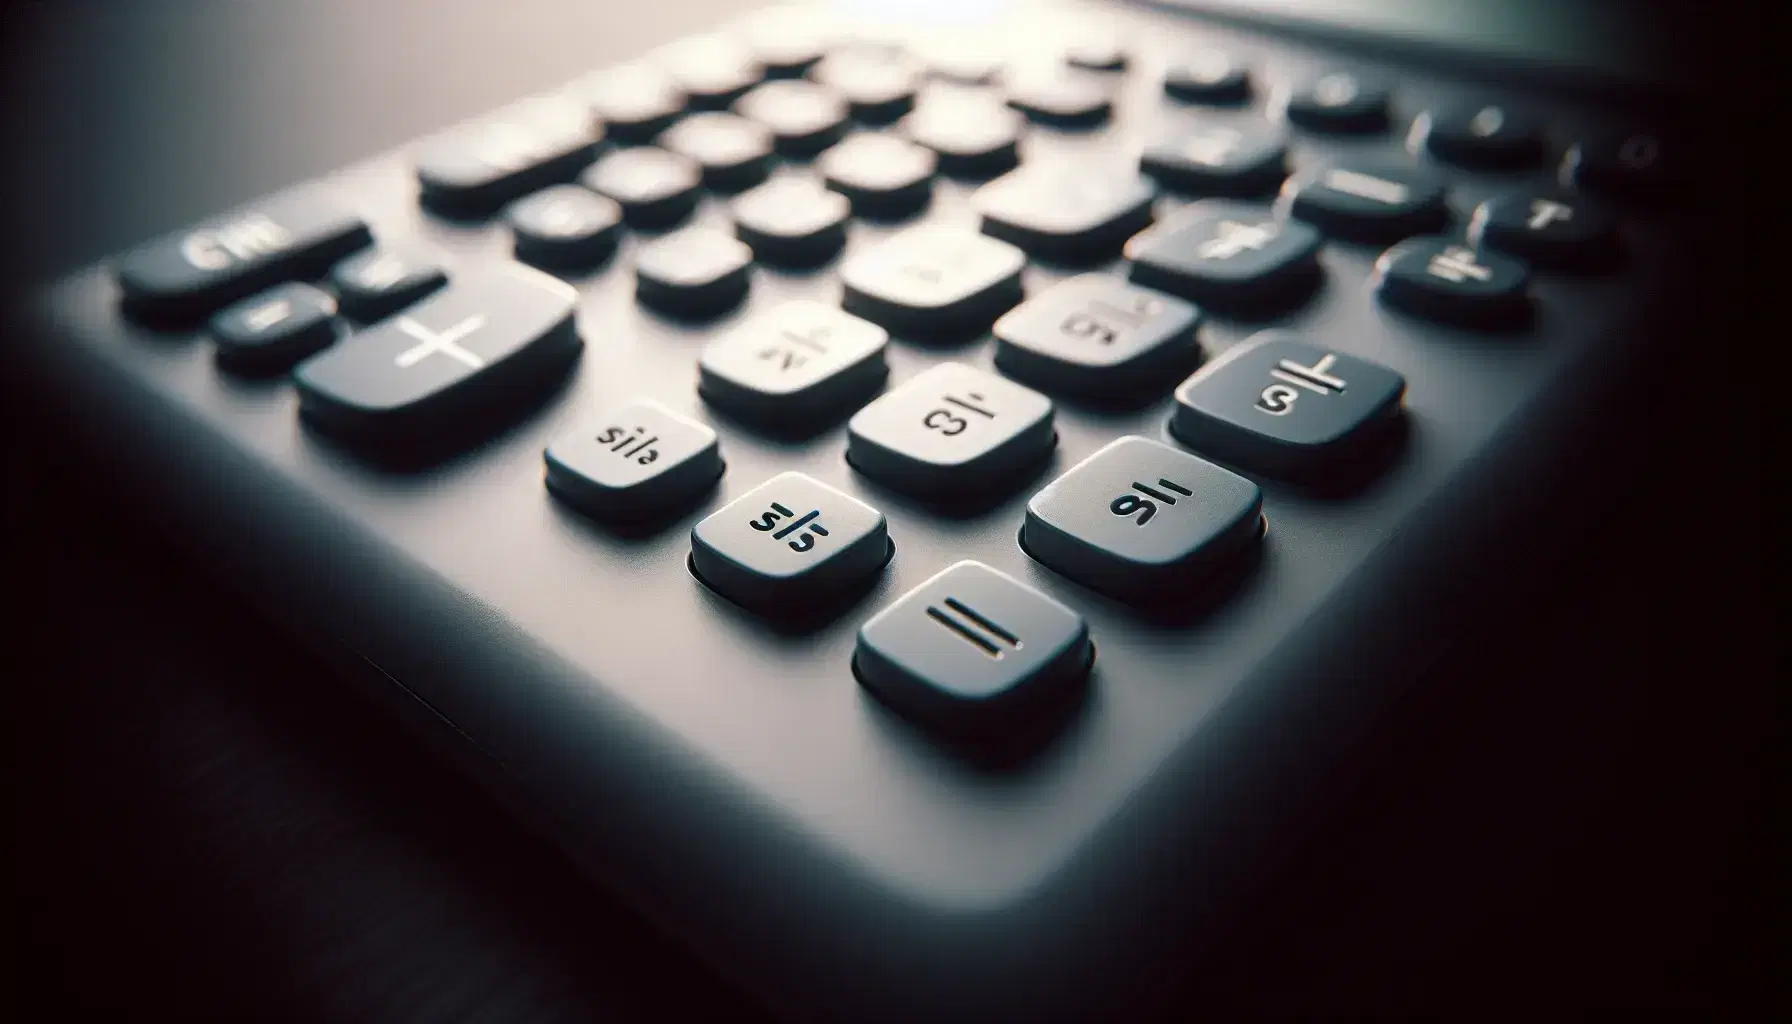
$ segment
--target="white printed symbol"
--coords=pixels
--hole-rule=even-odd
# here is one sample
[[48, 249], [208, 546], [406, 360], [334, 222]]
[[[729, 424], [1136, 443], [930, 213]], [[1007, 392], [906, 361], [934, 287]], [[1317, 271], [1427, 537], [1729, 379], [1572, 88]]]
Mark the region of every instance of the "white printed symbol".
[[184, 238], [180, 247], [182, 258], [193, 267], [204, 270], [220, 270], [230, 266], [233, 261], [247, 261], [285, 249], [292, 241], [291, 233], [267, 216], [257, 213], [211, 230], [198, 231]]
[[1189, 162], [1211, 167], [1222, 167], [1236, 148], [1242, 137], [1237, 131], [1225, 128], [1215, 128], [1194, 135], [1183, 144], [1182, 155]]
[[1492, 277], [1491, 269], [1478, 263], [1474, 252], [1468, 248], [1457, 246], [1450, 246], [1430, 259], [1426, 271], [1433, 276], [1456, 283], [1461, 283], [1470, 278], [1484, 283]]
[[1617, 155], [1619, 162], [1628, 169], [1641, 170], [1654, 164], [1659, 157], [1660, 143], [1654, 136], [1644, 134], [1628, 137], [1621, 146]]
[[244, 325], [251, 331], [258, 333], [286, 319], [292, 312], [292, 306], [289, 300], [278, 299], [249, 311], [244, 317]]
[[1359, 91], [1355, 79], [1347, 74], [1335, 73], [1323, 77], [1316, 82], [1312, 89], [1312, 95], [1316, 102], [1323, 106], [1330, 107], [1342, 106], [1349, 103], [1357, 97]]
[[1271, 384], [1262, 391], [1255, 404], [1258, 409], [1271, 415], [1280, 416], [1290, 413], [1301, 393], [1297, 388], [1324, 396], [1340, 394], [1347, 388], [1345, 381], [1328, 373], [1336, 362], [1336, 355], [1328, 353], [1309, 368], [1288, 359], [1279, 360], [1276, 368], [1270, 371], [1270, 376], [1283, 383]]
[[1572, 207], [1547, 199], [1534, 199], [1531, 204], [1532, 214], [1526, 225], [1533, 230], [1542, 230], [1557, 221], [1567, 221], [1572, 219], [1573, 211]]
[[1272, 221], [1250, 224], [1224, 220], [1218, 227], [1218, 234], [1199, 247], [1197, 253], [1201, 258], [1227, 260], [1247, 250], [1259, 250], [1274, 240], [1279, 234], [1276, 224]]
[[1334, 168], [1327, 172], [1323, 181], [1324, 186], [1330, 189], [1392, 206], [1406, 203], [1410, 196], [1410, 190], [1406, 185], [1376, 177], [1367, 173], [1341, 168]]
[[431, 354], [439, 353], [454, 359], [475, 370], [483, 368], [486, 364], [482, 358], [462, 347], [459, 343], [482, 328], [487, 321], [484, 315], [475, 314], [441, 332], [435, 332], [407, 316], [398, 318], [397, 327], [418, 340], [418, 344], [400, 353], [393, 362], [400, 369], [412, 367]]
[[1485, 138], [1493, 136], [1503, 127], [1505, 120], [1503, 112], [1500, 108], [1492, 106], [1481, 109], [1470, 121], [1469, 125], [1470, 133], [1478, 137]]

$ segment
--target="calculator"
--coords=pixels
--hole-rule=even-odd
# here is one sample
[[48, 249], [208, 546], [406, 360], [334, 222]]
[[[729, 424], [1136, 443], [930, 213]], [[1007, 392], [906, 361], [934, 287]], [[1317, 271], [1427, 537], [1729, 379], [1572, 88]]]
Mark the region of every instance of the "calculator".
[[1305, 29], [1237, 10], [1069, 1], [1049, 4], [795, 5], [761, 10], [537, 92], [389, 152], [151, 239], [44, 288], [15, 356], [136, 502], [157, 509], [241, 592], [299, 631], [609, 886], [785, 1016], [856, 1021], [1127, 1019], [1147, 1011], [1185, 950], [1222, 937], [1299, 823], [1328, 764], [1465, 624], [1465, 591], [1524, 562], [1511, 531], [1564, 514], [1548, 470], [1593, 460], [1580, 443], [1627, 370], [1651, 359], [1684, 258], [1691, 183], [1684, 139], [1644, 94], [1509, 61]]

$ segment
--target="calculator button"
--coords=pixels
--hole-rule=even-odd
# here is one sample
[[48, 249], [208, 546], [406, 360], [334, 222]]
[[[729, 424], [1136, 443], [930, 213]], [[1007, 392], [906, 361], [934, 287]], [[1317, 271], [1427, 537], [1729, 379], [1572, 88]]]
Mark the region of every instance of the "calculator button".
[[724, 110], [762, 80], [764, 70], [750, 50], [740, 42], [721, 35], [711, 35], [690, 38], [666, 47], [658, 55], [659, 63], [686, 97], [687, 103], [693, 110], [708, 111]]
[[1134, 435], [1112, 442], [1061, 476], [1029, 500], [1021, 540], [1028, 555], [1072, 580], [1125, 601], [1145, 605], [1196, 587], [1207, 573], [1254, 544], [1262, 533], [1262, 500], [1260, 488], [1250, 480], [1175, 448]]
[[1470, 222], [1468, 238], [1475, 243], [1517, 256], [1537, 265], [1552, 268], [1589, 269], [1606, 265], [1617, 255], [1617, 219], [1594, 202], [1564, 193], [1519, 191], [1488, 199], [1477, 208]]
[[894, 218], [918, 212], [930, 200], [937, 161], [932, 151], [896, 137], [884, 134], [863, 133], [850, 136], [821, 155], [815, 162], [828, 187], [849, 199], [854, 214], [867, 217]]
[[972, 197], [972, 206], [981, 217], [982, 232], [1012, 243], [1035, 256], [1068, 262], [1116, 256], [1126, 240], [1150, 223], [1155, 189], [1130, 166], [1122, 170], [1049, 163], [1023, 166], [980, 188]]
[[1235, 126], [1211, 124], [1177, 128], [1146, 146], [1141, 158], [1141, 170], [1167, 188], [1191, 194], [1248, 198], [1274, 194], [1287, 177], [1287, 137], [1281, 129], [1269, 124]]
[[896, 120], [913, 107], [923, 69], [913, 57], [896, 48], [867, 43], [855, 43], [834, 50], [810, 70], [809, 77], [845, 97], [854, 119], [871, 124], [885, 124]]
[[1044, 396], [992, 374], [957, 363], [943, 363], [926, 370], [854, 414], [849, 424], [847, 459], [858, 470], [894, 488], [924, 497], [985, 494], [1003, 481], [1013, 480], [1038, 467], [1055, 446], [1053, 404]]
[[683, 93], [666, 73], [643, 64], [619, 67], [598, 73], [585, 83], [581, 91], [594, 115], [603, 124], [607, 136], [618, 142], [640, 145], [649, 142], [673, 123], [684, 112], [685, 98]]
[[419, 251], [407, 248], [381, 248], [367, 251], [348, 258], [332, 268], [328, 280], [337, 295], [343, 314], [364, 324], [381, 320], [443, 287], [447, 282], [447, 273], [439, 261]]
[[1423, 112], [1415, 119], [1411, 132], [1411, 140], [1439, 158], [1465, 167], [1494, 170], [1511, 170], [1533, 165], [1541, 159], [1543, 148], [1542, 130], [1535, 118], [1497, 103], [1468, 103], [1437, 107]]
[[1388, 306], [1426, 318], [1465, 326], [1494, 327], [1512, 326], [1525, 320], [1531, 310], [1527, 289], [1530, 269], [1522, 261], [1493, 252], [1481, 252], [1445, 237], [1412, 238], [1384, 252], [1376, 261], [1375, 285], [1379, 298]]
[[752, 18], [743, 33], [744, 42], [770, 78], [798, 78], [823, 57], [834, 42], [834, 34], [824, 19], [808, 11], [792, 8], [772, 8]]
[[1253, 92], [1249, 71], [1225, 51], [1214, 48], [1201, 48], [1173, 57], [1166, 69], [1163, 84], [1164, 91], [1169, 97], [1186, 102], [1219, 105], [1237, 105], [1248, 100]]
[[1266, 331], [1254, 336], [1201, 369], [1178, 388], [1171, 432], [1182, 442], [1208, 456], [1267, 476], [1300, 479], [1349, 474], [1353, 455], [1365, 451], [1397, 420], [1405, 387], [1404, 377], [1386, 367], [1311, 343], [1286, 331]]
[[888, 375], [884, 352], [889, 336], [882, 328], [834, 308], [806, 300], [787, 302], [760, 314], [707, 346], [699, 360], [699, 390], [704, 399], [742, 418], [769, 424], [800, 425], [826, 419], [871, 396]]
[[742, 190], [763, 181], [769, 172], [774, 148], [771, 132], [756, 122], [732, 114], [712, 112], [693, 115], [674, 125], [659, 137], [657, 145], [692, 160], [700, 166], [704, 186], [717, 191], [730, 192]]
[[736, 197], [729, 205], [739, 239], [747, 243], [762, 262], [791, 266], [809, 266], [831, 259], [844, 247], [850, 204], [844, 196], [826, 189], [807, 178], [788, 176], [775, 178]]
[[844, 309], [879, 324], [896, 333], [919, 337], [983, 330], [1022, 298], [1021, 272], [1026, 263], [1022, 251], [1006, 243], [959, 228], [940, 225], [914, 227], [848, 257], [841, 269]]
[[521, 104], [488, 119], [449, 131], [418, 146], [414, 161], [424, 204], [457, 215], [481, 215], [493, 212], [514, 199], [556, 183], [570, 180], [595, 157], [601, 133], [584, 105], [564, 100], [539, 100]]
[[613, 253], [619, 240], [622, 211], [618, 203], [578, 185], [554, 186], [516, 201], [508, 208], [506, 216], [513, 234], [515, 254], [519, 260], [546, 268], [579, 267], [594, 265]]
[[637, 298], [644, 304], [673, 317], [697, 319], [715, 316], [734, 308], [745, 298], [750, 285], [751, 249], [736, 239], [713, 229], [692, 227], [643, 243], [636, 251]]
[[469, 273], [407, 312], [349, 337], [298, 365], [294, 373], [302, 411], [323, 426], [368, 439], [420, 436], [459, 428], [474, 413], [498, 411], [497, 403], [514, 403], [526, 384], [537, 384], [553, 371], [564, 371], [582, 346], [573, 322], [577, 295], [566, 283], [512, 262], [498, 268]]
[[1128, 53], [1125, 41], [1117, 33], [1084, 27], [1064, 50], [1064, 60], [1069, 66], [1094, 71], [1120, 71], [1128, 65]]
[[215, 314], [209, 328], [216, 344], [216, 356], [220, 366], [232, 372], [247, 374], [283, 372], [300, 360], [332, 344], [337, 339], [336, 302], [329, 294], [302, 282], [288, 282], [241, 301]]
[[579, 180], [585, 187], [618, 203], [624, 220], [631, 226], [641, 229], [665, 228], [681, 222], [693, 212], [700, 198], [701, 167], [687, 157], [654, 147], [643, 146], [613, 151], [601, 158], [581, 175]]
[[775, 148], [781, 153], [791, 156], [811, 156], [825, 149], [841, 138], [847, 126], [848, 104], [839, 95], [823, 87], [806, 81], [781, 80], [762, 84], [737, 101], [733, 108], [736, 113], [764, 126], [772, 133]]
[[1102, 398], [1164, 393], [1170, 380], [1178, 378], [1200, 360], [1200, 350], [1195, 334], [1200, 317], [1197, 308], [1179, 299], [1143, 288], [1106, 274], [1087, 274], [1061, 282], [1004, 315], [992, 328], [997, 341], [995, 364], [1004, 372], [1049, 391]]
[[588, 425], [559, 438], [544, 452], [546, 487], [572, 505], [601, 518], [634, 519], [661, 513], [693, 501], [713, 486], [724, 470], [716, 433], [707, 426], [650, 401], [637, 401], [613, 410]]
[[937, 155], [941, 172], [962, 177], [988, 177], [1012, 169], [1019, 163], [1018, 143], [1025, 130], [1025, 118], [985, 92], [953, 87], [937, 87], [924, 94], [915, 111], [902, 120], [898, 130]]
[[1448, 222], [1444, 182], [1439, 176], [1420, 168], [1365, 161], [1328, 164], [1294, 176], [1284, 186], [1283, 195], [1292, 198], [1290, 208], [1293, 215], [1312, 224], [1327, 234], [1354, 241], [1387, 243], [1412, 235], [1438, 231]]
[[1318, 231], [1302, 222], [1277, 218], [1268, 207], [1223, 200], [1205, 200], [1189, 205], [1127, 242], [1126, 255], [1132, 263], [1130, 277], [1137, 283], [1176, 294], [1217, 309], [1259, 311], [1290, 305], [1307, 296], [1320, 279]]
[[1366, 133], [1383, 131], [1388, 126], [1390, 95], [1386, 86], [1348, 72], [1334, 71], [1295, 87], [1288, 99], [1286, 110], [1287, 119], [1298, 126], [1315, 131], [1339, 133]]
[[702, 582], [737, 604], [775, 619], [802, 619], [840, 595], [868, 583], [887, 561], [892, 551], [884, 515], [864, 503], [800, 473], [786, 471], [702, 520], [692, 531], [692, 567]]
[[1646, 129], [1608, 129], [1591, 133], [1574, 144], [1566, 156], [1563, 169], [1568, 182], [1589, 192], [1615, 199], [1644, 203], [1658, 203], [1684, 193], [1688, 185], [1688, 172], [1682, 153], [1668, 136]]
[[988, 729], [1007, 729], [1070, 701], [1086, 681], [1095, 654], [1084, 618], [1063, 604], [979, 562], [960, 561], [915, 588], [867, 622], [859, 631], [853, 667], [861, 683], [888, 706], [922, 725], [954, 737], [971, 738]]
[[1094, 75], [1072, 71], [1052, 73], [1037, 73], [1022, 75], [1009, 83], [1007, 103], [1036, 123], [1063, 128], [1086, 128], [1101, 124], [1110, 117], [1112, 105], [1111, 86]]
[[313, 191], [290, 193], [160, 238], [123, 255], [117, 262], [115, 272], [126, 312], [142, 319], [175, 321], [200, 319], [223, 306], [285, 280], [316, 276], [342, 257], [372, 243], [366, 221], [346, 206]]
[[939, 81], [963, 85], [986, 85], [995, 81], [1001, 73], [1004, 65], [1003, 58], [991, 48], [968, 42], [948, 43], [928, 48], [925, 54], [926, 73]]

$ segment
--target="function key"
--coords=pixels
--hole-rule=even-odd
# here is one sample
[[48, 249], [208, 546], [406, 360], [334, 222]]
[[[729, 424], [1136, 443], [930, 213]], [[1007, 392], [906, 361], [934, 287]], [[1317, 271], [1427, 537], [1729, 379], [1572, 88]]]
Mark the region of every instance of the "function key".
[[1564, 175], [1568, 182], [1587, 191], [1616, 199], [1646, 203], [1657, 203], [1671, 199], [1687, 188], [1689, 175], [1682, 152], [1664, 134], [1644, 129], [1608, 129], [1591, 133], [1571, 146], [1564, 163]]
[[929, 202], [932, 190], [932, 180], [937, 164], [934, 152], [897, 137], [875, 133], [863, 133], [850, 136], [821, 155], [815, 164], [829, 187], [849, 199], [854, 214], [866, 217], [901, 217], [917, 212]]
[[1125, 255], [1132, 263], [1130, 275], [1135, 282], [1181, 295], [1213, 308], [1234, 311], [1263, 311], [1292, 304], [1310, 293], [1320, 279], [1318, 231], [1304, 223], [1279, 219], [1269, 208], [1220, 200], [1206, 200], [1192, 204], [1127, 242]]
[[1525, 263], [1493, 252], [1483, 253], [1443, 237], [1412, 238], [1391, 248], [1376, 260], [1376, 289], [1381, 300], [1389, 306], [1419, 316], [1465, 326], [1494, 327], [1513, 326], [1529, 318], [1530, 302], [1527, 290], [1529, 271]]
[[1290, 179], [1283, 187], [1283, 196], [1291, 198], [1290, 212], [1330, 235], [1361, 242], [1390, 242], [1412, 235], [1438, 231], [1449, 221], [1443, 178], [1427, 170], [1381, 162], [1340, 162], [1321, 166]]
[[1184, 193], [1248, 198], [1273, 194], [1287, 177], [1287, 137], [1282, 130], [1268, 123], [1236, 125], [1206, 124], [1180, 127], [1147, 146], [1141, 157], [1141, 170], [1164, 186]]
[[867, 622], [859, 632], [853, 665], [859, 682], [895, 711], [952, 739], [974, 740], [993, 730], [1006, 736], [1071, 704], [1084, 685], [1095, 655], [1086, 623], [1075, 611], [1004, 574], [975, 561], [961, 561], [921, 584]]
[[1025, 265], [1025, 254], [1007, 243], [944, 224], [914, 227], [850, 256], [842, 266], [843, 308], [900, 334], [923, 339], [938, 336], [952, 337], [983, 330], [1022, 298], [1021, 272]]
[[893, 488], [924, 497], [987, 496], [1004, 482], [1016, 480], [1039, 467], [1055, 445], [1052, 402], [1044, 396], [992, 374], [957, 363], [944, 363], [928, 369], [854, 414], [849, 424], [847, 458], [853, 467]]
[[1209, 456], [1268, 476], [1310, 480], [1329, 475], [1345, 476], [1360, 468], [1351, 463], [1385, 437], [1399, 416], [1406, 383], [1401, 375], [1380, 365], [1328, 348], [1311, 344], [1291, 332], [1262, 332], [1205, 366], [1177, 389], [1172, 432], [1180, 441]]
[[857, 42], [834, 50], [808, 73], [811, 78], [847, 99], [853, 118], [866, 123], [884, 124], [895, 120], [912, 109], [923, 69], [913, 57], [897, 47], [865, 42]]
[[835, 35], [827, 20], [810, 9], [786, 7], [770, 9], [752, 17], [743, 34], [746, 45], [771, 78], [799, 78], [824, 56], [834, 41]]
[[766, 127], [772, 134], [777, 151], [792, 156], [810, 156], [834, 144], [845, 133], [849, 109], [846, 101], [826, 88], [804, 81], [781, 80], [765, 83], [755, 88], [734, 105], [735, 112]]
[[488, 119], [450, 131], [418, 146], [414, 161], [424, 204], [456, 215], [481, 215], [493, 212], [510, 201], [553, 184], [570, 180], [595, 157], [601, 133], [584, 107], [567, 100], [545, 99], [523, 103]]
[[739, 605], [775, 620], [805, 621], [871, 581], [892, 555], [885, 516], [866, 504], [801, 473], [787, 472], [775, 477], [702, 520], [692, 531], [692, 568], [703, 583]]
[[1223, 50], [1212, 48], [1199, 48], [1173, 58], [1166, 69], [1163, 87], [1168, 96], [1186, 102], [1217, 105], [1235, 105], [1245, 103], [1251, 96], [1252, 86], [1248, 69]]
[[1094, 71], [1121, 71], [1127, 66], [1128, 56], [1126, 43], [1118, 34], [1090, 26], [1083, 29], [1069, 42], [1064, 51], [1064, 60], [1069, 66]]
[[937, 154], [941, 172], [954, 176], [985, 177], [1012, 169], [1018, 162], [1018, 143], [1025, 129], [1025, 119], [985, 91], [959, 88], [937, 88], [927, 91], [913, 112], [903, 119], [899, 129], [911, 139]]
[[1112, 98], [1110, 85], [1091, 73], [1067, 72], [1037, 73], [1021, 76], [1009, 84], [1008, 104], [1036, 123], [1063, 128], [1090, 128], [1105, 122], [1111, 114]]
[[216, 356], [219, 366], [229, 371], [248, 375], [285, 372], [295, 363], [331, 345], [337, 339], [336, 302], [330, 295], [311, 285], [300, 282], [288, 282], [228, 307], [211, 318], [210, 331], [216, 343]]
[[443, 287], [447, 282], [447, 274], [441, 263], [433, 257], [412, 248], [392, 249], [381, 248], [367, 251], [351, 257], [333, 267], [327, 280], [337, 295], [344, 314], [365, 324], [379, 321]]
[[699, 390], [704, 399], [743, 418], [770, 425], [799, 426], [824, 421], [859, 403], [879, 388], [888, 373], [884, 354], [889, 335], [879, 327], [834, 308], [805, 300], [784, 303], [758, 316], [706, 347], [700, 359]]
[[981, 217], [982, 232], [1009, 241], [1038, 257], [1067, 261], [1107, 258], [1118, 253], [1126, 240], [1150, 223], [1155, 190], [1131, 168], [1120, 170], [1061, 163], [1040, 163], [1019, 168], [980, 188], [972, 197], [972, 206]]
[[578, 185], [551, 186], [515, 202], [508, 208], [506, 216], [513, 233], [515, 254], [519, 260], [546, 268], [591, 267], [615, 251], [619, 238], [623, 211], [615, 201]]
[[756, 122], [731, 114], [713, 112], [693, 115], [674, 125], [659, 137], [658, 145], [691, 160], [701, 166], [704, 186], [722, 192], [738, 191], [763, 181], [769, 172], [773, 151], [773, 138], [770, 131]]
[[1211, 572], [1251, 549], [1263, 532], [1261, 491], [1253, 481], [1174, 448], [1140, 436], [1120, 437], [1065, 473], [1029, 500], [1021, 541], [1028, 555], [1066, 577], [1124, 601], [1145, 606], [1195, 590]]
[[1367, 133], [1385, 131], [1389, 120], [1390, 94], [1387, 86], [1349, 72], [1334, 71], [1297, 86], [1287, 99], [1286, 116], [1293, 123], [1309, 130], [1338, 133]]
[[673, 317], [696, 319], [712, 317], [736, 307], [745, 297], [750, 286], [751, 249], [736, 239], [713, 229], [690, 227], [643, 243], [636, 251], [637, 298], [644, 304]]
[[1465, 167], [1492, 170], [1508, 170], [1528, 167], [1540, 161], [1543, 150], [1542, 130], [1535, 118], [1497, 103], [1469, 103], [1437, 107], [1423, 112], [1415, 119], [1409, 138], [1415, 148], [1421, 146], [1436, 157]]
[[654, 147], [636, 147], [610, 152], [581, 174], [580, 181], [585, 187], [618, 203], [624, 219], [630, 226], [640, 229], [665, 228], [683, 221], [696, 207], [700, 198], [701, 167], [689, 158]]
[[1607, 265], [1618, 255], [1616, 218], [1592, 201], [1562, 193], [1539, 193], [1519, 191], [1486, 200], [1475, 211], [1467, 235], [1474, 243], [1506, 252], [1540, 266], [1565, 269], [1591, 269]]
[[1196, 333], [1200, 312], [1187, 302], [1140, 287], [1106, 274], [1087, 274], [1067, 280], [1030, 299], [999, 319], [993, 329], [997, 342], [995, 363], [1002, 371], [1050, 391], [1101, 398], [1156, 397], [1201, 359]]
[[586, 83], [582, 91], [594, 114], [603, 125], [608, 137], [622, 143], [643, 144], [651, 141], [674, 122], [684, 112], [685, 98], [683, 93], [666, 73], [643, 64], [619, 67], [597, 74]]
[[749, 245], [761, 261], [789, 266], [811, 266], [833, 258], [845, 245], [850, 204], [844, 196], [824, 188], [806, 177], [780, 176], [739, 195], [729, 204], [738, 237]]
[[127, 314], [150, 321], [193, 322], [234, 301], [286, 280], [317, 276], [342, 257], [372, 243], [366, 222], [350, 208], [314, 190], [290, 193], [171, 234], [130, 251], [116, 262], [115, 272]]
[[671, 45], [660, 52], [659, 62], [685, 97], [692, 110], [723, 111], [762, 80], [764, 69], [749, 49], [739, 42], [721, 35], [709, 35], [692, 38]]
[[582, 346], [573, 321], [577, 295], [569, 285], [518, 264], [469, 273], [408, 312], [353, 335], [298, 365], [294, 373], [302, 411], [315, 422], [343, 434], [364, 440], [423, 439], [464, 428], [468, 419], [535, 393], [531, 387], [566, 371]]
[[637, 401], [606, 413], [593, 424], [560, 437], [544, 453], [546, 485], [549, 491], [576, 507], [598, 517], [631, 520], [659, 514], [690, 503], [709, 490], [720, 477], [724, 468], [715, 432], [707, 426], [652, 401]]

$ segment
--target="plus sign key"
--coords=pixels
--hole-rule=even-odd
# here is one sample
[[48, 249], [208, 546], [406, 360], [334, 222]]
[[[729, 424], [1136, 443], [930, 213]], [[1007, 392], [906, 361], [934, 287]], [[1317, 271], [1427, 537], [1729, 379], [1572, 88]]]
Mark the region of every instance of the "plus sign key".
[[570, 286], [518, 263], [468, 273], [403, 314], [388, 319], [301, 363], [295, 371], [302, 412], [318, 426], [356, 440], [416, 440], [447, 431], [478, 413], [500, 413], [570, 367], [582, 345], [574, 325], [576, 294]]
[[892, 554], [885, 517], [870, 506], [798, 472], [786, 472], [769, 480], [701, 521], [692, 531], [691, 567], [702, 582], [737, 604], [776, 620], [806, 620], [832, 607], [836, 599], [869, 582]]
[[1309, 293], [1321, 277], [1317, 258], [1320, 234], [1305, 223], [1280, 219], [1265, 207], [1219, 200], [1206, 200], [1190, 205], [1128, 242], [1125, 253], [1132, 262], [1131, 279], [1141, 284], [1179, 294], [1216, 309], [1245, 310], [1287, 305]]
[[1494, 328], [1515, 326], [1527, 320], [1531, 309], [1527, 288], [1529, 273], [1526, 263], [1497, 253], [1481, 252], [1445, 238], [1413, 238], [1386, 251], [1376, 261], [1375, 284], [1378, 296], [1388, 306], [1425, 318], [1466, 326]]

